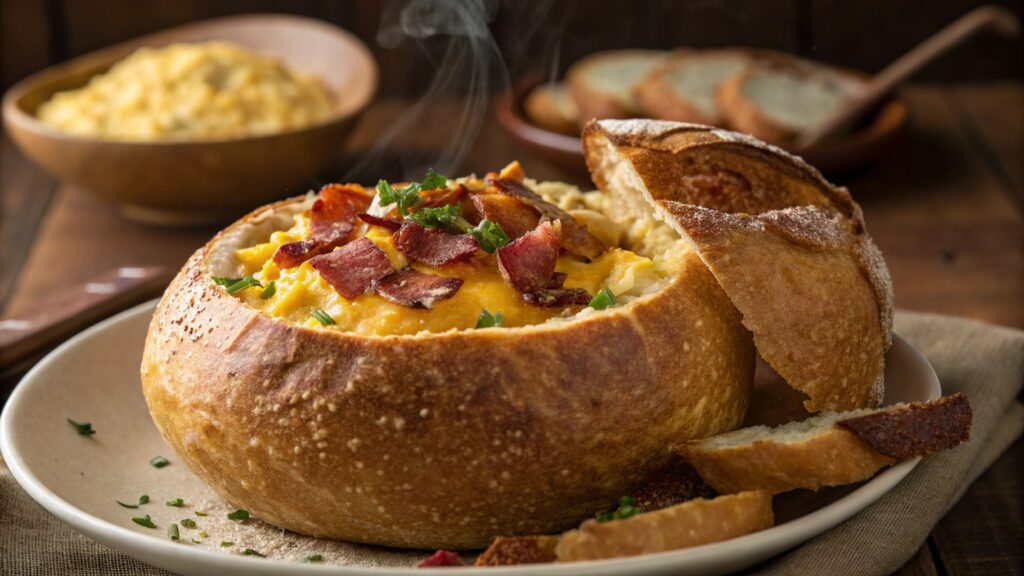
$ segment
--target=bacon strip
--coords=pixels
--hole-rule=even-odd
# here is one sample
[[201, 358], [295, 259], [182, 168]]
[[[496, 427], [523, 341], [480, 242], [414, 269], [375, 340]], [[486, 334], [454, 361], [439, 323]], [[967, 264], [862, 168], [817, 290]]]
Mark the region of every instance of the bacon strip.
[[559, 253], [560, 224], [547, 222], [540, 223], [536, 228], [500, 249], [496, 253], [500, 273], [512, 287], [524, 293], [532, 292], [549, 288], [554, 275]]
[[463, 234], [451, 234], [435, 229], [428, 229], [410, 220], [402, 222], [401, 229], [392, 236], [396, 248], [412, 261], [422, 263], [435, 267], [466, 260], [474, 255], [479, 248], [478, 242], [471, 236]]
[[540, 307], [552, 307], [583, 306], [588, 305], [592, 298], [590, 294], [583, 289], [575, 288], [555, 288], [551, 289], [545, 289], [524, 293], [522, 296], [524, 302], [530, 305]]
[[410, 268], [406, 268], [384, 278], [378, 282], [376, 289], [377, 293], [388, 301], [404, 306], [415, 308], [425, 308], [430, 309], [436, 301], [452, 297], [463, 284], [463, 279], [440, 276], [419, 272]]
[[381, 217], [364, 212], [357, 215], [360, 219], [368, 224], [385, 228], [393, 231], [398, 230], [401, 226], [401, 221], [389, 218]]
[[417, 568], [442, 567], [453, 566], [465, 566], [464, 562], [456, 552], [438, 549], [435, 553], [419, 562], [414, 566]]
[[472, 202], [477, 211], [482, 217], [498, 224], [511, 240], [518, 238], [536, 227], [540, 217], [536, 210], [517, 197], [501, 194], [477, 194], [472, 196]]
[[282, 245], [272, 257], [279, 268], [289, 268], [294, 267], [315, 256], [326, 253], [349, 241], [356, 224], [355, 218], [357, 213], [366, 211], [373, 199], [363, 187], [357, 184], [329, 184], [321, 188], [319, 196], [311, 207], [310, 231], [306, 240]]
[[505, 178], [487, 179], [488, 184], [495, 187], [501, 193], [518, 198], [551, 220], [560, 220], [563, 226], [562, 245], [567, 251], [593, 260], [605, 251], [606, 247], [600, 240], [581, 225], [567, 212], [545, 200], [521, 182]]
[[364, 237], [356, 240], [332, 252], [314, 257], [310, 261], [310, 265], [343, 297], [352, 300], [368, 291], [378, 281], [392, 273], [390, 262], [385, 252], [379, 248], [370, 240]]

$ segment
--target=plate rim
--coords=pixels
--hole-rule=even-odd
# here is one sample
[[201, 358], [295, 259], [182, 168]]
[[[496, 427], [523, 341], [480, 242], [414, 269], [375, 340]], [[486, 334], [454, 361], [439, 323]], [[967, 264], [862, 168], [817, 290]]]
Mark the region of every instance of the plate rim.
[[[209, 571], [244, 567], [249, 574], [277, 574], [287, 565], [290, 572], [355, 576], [403, 576], [413, 573], [416, 568], [379, 567], [299, 564], [285, 560], [252, 558], [203, 549], [188, 547], [108, 522], [84, 511], [54, 493], [27, 465], [12, 440], [14, 413], [26, 392], [46, 366], [67, 351], [86, 344], [97, 335], [144, 314], [151, 314], [160, 300], [154, 299], [132, 307], [94, 325], [71, 338], [46, 355], [18, 383], [0, 414], [0, 453], [13, 478], [31, 498], [60, 520], [88, 538], [149, 564], [173, 571], [183, 563]], [[846, 521], [875, 502], [902, 481], [921, 459], [917, 458], [891, 466], [836, 501], [795, 519], [749, 535], [695, 547], [622, 558], [559, 564], [540, 564], [493, 567], [469, 567], [459, 570], [460, 574], [475, 575], [532, 574], [540, 572], [565, 576], [574, 574], [605, 575], [619, 574], [625, 569], [633, 572], [696, 568], [727, 553], [734, 556], [736, 567], [720, 566], [725, 570], [754, 565], [742, 558], [757, 557], [756, 563], [784, 552]], [[900, 346], [915, 361], [921, 363], [929, 380], [929, 400], [941, 396], [941, 384], [933, 368], [924, 356], [900, 336], [893, 334], [893, 349]]]

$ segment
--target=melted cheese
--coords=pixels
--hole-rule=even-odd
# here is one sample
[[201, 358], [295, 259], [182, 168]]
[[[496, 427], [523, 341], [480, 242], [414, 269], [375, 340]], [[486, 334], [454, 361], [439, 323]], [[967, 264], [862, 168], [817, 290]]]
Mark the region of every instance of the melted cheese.
[[[308, 215], [298, 215], [292, 229], [272, 233], [268, 242], [237, 250], [235, 256], [246, 274], [254, 275], [265, 286], [272, 280], [276, 286], [275, 294], [266, 300], [260, 298], [260, 288], [251, 288], [238, 293], [244, 301], [272, 316], [311, 328], [323, 328], [310, 314], [316, 308], [328, 313], [337, 324], [329, 327], [363, 335], [400, 335], [474, 328], [482, 310], [503, 313], [503, 327], [515, 327], [542, 323], [551, 319], [571, 315], [574, 309], [536, 307], [523, 304], [520, 293], [508, 286], [498, 271], [494, 256], [481, 253], [470, 261], [437, 268], [412, 265], [422, 272], [460, 278], [465, 281], [453, 297], [435, 302], [433, 309], [415, 309], [394, 304], [375, 294], [364, 294], [351, 301], [342, 297], [306, 262], [297, 267], [281, 270], [273, 263], [272, 256], [280, 245], [305, 239], [309, 224]], [[652, 260], [624, 249], [611, 248], [592, 262], [585, 262], [568, 255], [560, 257], [556, 270], [568, 274], [564, 285], [569, 288], [581, 288], [594, 295], [603, 288], [609, 288], [617, 297], [640, 296], [661, 285], [662, 274]], [[387, 254], [394, 270], [402, 268], [409, 263], [392, 243], [390, 233], [382, 228], [370, 227], [366, 236]]]

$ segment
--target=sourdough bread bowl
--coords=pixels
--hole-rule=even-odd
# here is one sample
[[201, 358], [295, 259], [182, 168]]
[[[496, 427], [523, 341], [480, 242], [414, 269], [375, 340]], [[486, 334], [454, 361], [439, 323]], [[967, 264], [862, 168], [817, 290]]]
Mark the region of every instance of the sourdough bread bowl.
[[[670, 457], [672, 444], [733, 429], [744, 419], [753, 373], [754, 348], [738, 313], [702, 261], [642, 196], [584, 193], [564, 185], [537, 183], [519, 178], [521, 186], [551, 202], [542, 211], [559, 216], [563, 243], [573, 229], [590, 230], [605, 243], [605, 253], [587, 258], [559, 256], [565, 287], [592, 284], [613, 291], [616, 304], [603, 310], [577, 305], [543, 312], [522, 305], [493, 269], [495, 256], [477, 252], [471, 261], [430, 269], [434, 275], [465, 276], [457, 295], [417, 308], [394, 306], [372, 293], [342, 299], [307, 262], [285, 271], [267, 262], [252, 268], [241, 256], [279, 248], [318, 206], [310, 195], [258, 209], [227, 228], [191, 257], [158, 305], [148, 336], [141, 370], [144, 394], [158, 429], [191, 469], [233, 504], [276, 526], [314, 536], [399, 547], [462, 549], [486, 546], [494, 536], [558, 532], [603, 508]], [[472, 323], [485, 302], [501, 302], [506, 325], [475, 329]], [[255, 274], [263, 286], [229, 293], [215, 278]], [[371, 236], [376, 243], [396, 241], [358, 224], [349, 243], [320, 258], [335, 255]], [[483, 186], [490, 195], [490, 187], [473, 178], [447, 182], [445, 191]], [[325, 327], [308, 319], [312, 307], [337, 319]], [[270, 278], [276, 278], [276, 293], [263, 300]], [[370, 210], [386, 217], [379, 195]], [[552, 224], [543, 217], [534, 232]]]

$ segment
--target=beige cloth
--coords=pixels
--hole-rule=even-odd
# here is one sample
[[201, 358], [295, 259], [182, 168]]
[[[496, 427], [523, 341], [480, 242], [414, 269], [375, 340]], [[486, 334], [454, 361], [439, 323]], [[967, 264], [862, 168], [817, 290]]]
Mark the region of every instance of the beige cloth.
[[[951, 451], [924, 459], [905, 480], [880, 500], [850, 520], [815, 539], [759, 567], [759, 574], [784, 575], [828, 574], [885, 575], [897, 570], [913, 556], [937, 522], [977, 477], [1020, 436], [1024, 425], [1024, 407], [1017, 399], [1024, 382], [1024, 332], [949, 317], [903, 312], [896, 317], [896, 332], [909, 341], [929, 359], [942, 381], [944, 393], [962, 392], [970, 399], [974, 412], [971, 442]], [[86, 539], [45, 512], [19, 488], [4, 468], [0, 465], [0, 575], [159, 575], [168, 574]]]

